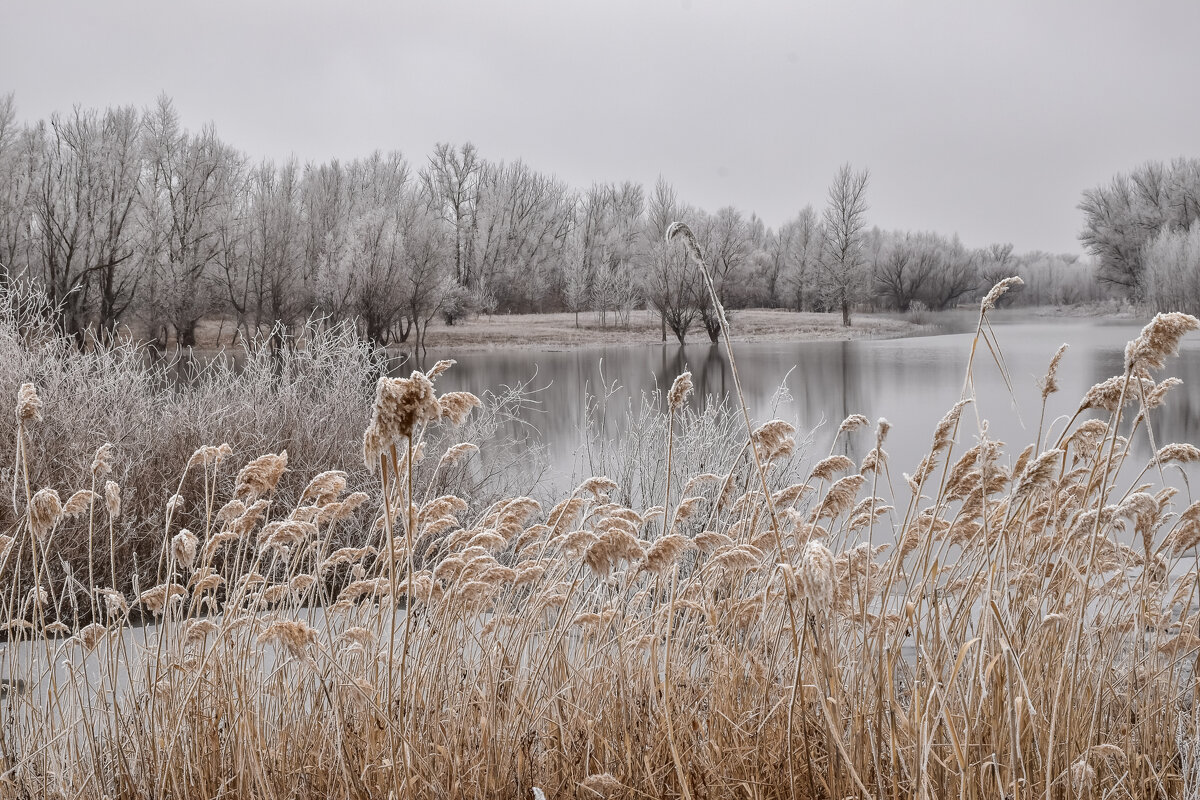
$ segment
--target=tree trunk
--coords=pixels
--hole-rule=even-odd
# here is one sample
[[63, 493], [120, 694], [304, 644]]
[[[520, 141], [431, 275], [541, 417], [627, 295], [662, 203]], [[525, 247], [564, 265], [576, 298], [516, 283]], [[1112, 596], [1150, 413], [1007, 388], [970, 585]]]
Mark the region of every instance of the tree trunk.
[[851, 323], [850, 304], [845, 300], [841, 301], [842, 323], [843, 327], [850, 327]]
[[196, 343], [196, 336], [197, 320], [189, 320], [176, 324], [177, 342], [178, 346], [183, 347], [194, 347]]

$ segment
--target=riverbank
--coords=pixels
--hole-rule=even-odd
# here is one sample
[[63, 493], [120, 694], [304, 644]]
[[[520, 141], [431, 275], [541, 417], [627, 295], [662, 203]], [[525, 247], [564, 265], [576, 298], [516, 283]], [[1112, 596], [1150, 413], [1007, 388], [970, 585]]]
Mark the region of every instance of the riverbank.
[[[579, 314], [559, 313], [479, 316], [448, 326], [439, 322], [430, 327], [427, 339], [430, 350], [463, 352], [498, 349], [568, 350], [583, 347], [621, 345], [657, 345], [663, 343], [661, 325], [656, 312], [633, 311], [626, 325], [615, 325], [611, 318], [604, 324], [592, 313]], [[927, 333], [931, 326], [914, 324], [898, 314], [855, 314], [852, 327], [843, 327], [838, 313], [795, 312], [775, 309], [747, 309], [730, 312], [731, 335], [734, 342], [850, 340], [896, 338]], [[697, 324], [687, 336], [687, 344], [702, 344], [709, 341], [704, 329]], [[678, 344], [677, 339], [668, 328], [666, 335], [666, 344]]]
[[[611, 316], [603, 323], [593, 312], [478, 315], [449, 325], [439, 320], [431, 324], [426, 337], [427, 349], [440, 355], [497, 350], [567, 351], [586, 347], [677, 344], [677, 340], [668, 328], [665, 343], [657, 312], [640, 310], [632, 312], [627, 324], [617, 324]], [[972, 330], [979, 311], [974, 307], [912, 316], [893, 312], [863, 312], [854, 314], [852, 327], [843, 327], [839, 313], [798, 312], [781, 309], [738, 309], [730, 312], [732, 341], [736, 342], [850, 341], [899, 338]], [[1149, 315], [1126, 303], [1101, 303], [996, 309], [994, 324], [1055, 319], [1132, 321]], [[233, 338], [234, 326], [231, 320], [212, 319], [201, 322], [197, 330], [197, 354], [238, 351], [241, 345]], [[692, 345], [708, 343], [708, 337], [699, 322], [690, 330], [686, 343]], [[402, 352], [412, 346], [410, 341], [390, 344], [391, 349]]]

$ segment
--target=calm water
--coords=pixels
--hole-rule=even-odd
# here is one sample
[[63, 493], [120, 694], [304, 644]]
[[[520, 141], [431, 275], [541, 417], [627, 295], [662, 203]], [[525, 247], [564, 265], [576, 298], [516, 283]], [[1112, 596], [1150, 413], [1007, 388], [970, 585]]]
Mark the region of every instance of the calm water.
[[[889, 420], [893, 426], [885, 447], [892, 457], [892, 475], [912, 471], [928, 448], [935, 425], [961, 394], [973, 332], [875, 341], [735, 344], [735, 354], [752, 415], [760, 422], [778, 415], [804, 432], [812, 431], [814, 460], [827, 452], [839, 423], [852, 412]], [[697, 390], [697, 404], [728, 396], [734, 391], [727, 360], [720, 349], [699, 343], [685, 347], [653, 345], [597, 348], [558, 352], [519, 350], [454, 355], [459, 364], [443, 378], [440, 387], [483, 392], [529, 380], [538, 403], [523, 414], [524, 424], [513, 426], [511, 432], [541, 446], [549, 466], [543, 488], [561, 489], [579, 477], [581, 433], [587, 400], [607, 385], [618, 387], [609, 408], [624, 407], [626, 399], [669, 386], [676, 374], [691, 369]], [[1036, 437], [1041, 404], [1037, 382], [1060, 343], [1071, 345], [1057, 373], [1061, 391], [1051, 397], [1046, 414], [1047, 424], [1057, 436], [1089, 387], [1123, 371], [1123, 348], [1145, 322], [1067, 321], [998, 323], [994, 326], [1015, 391], [1011, 396], [989, 351], [982, 346], [975, 359], [974, 374], [979, 416], [988, 421], [991, 438], [1009, 442], [1013, 457]], [[1173, 374], [1184, 381], [1153, 418], [1156, 443], [1200, 441], [1200, 397], [1194, 389], [1200, 376], [1200, 338], [1191, 337], [1160, 378]], [[858, 459], [873, 445], [874, 431], [862, 430], [841, 451]], [[959, 441], [970, 447], [978, 429], [974, 412], [967, 407]], [[1152, 451], [1143, 430], [1134, 443], [1139, 470]], [[618, 435], [627, 421], [619, 412], [606, 419], [606, 434]], [[771, 415], [781, 386], [788, 392]]]

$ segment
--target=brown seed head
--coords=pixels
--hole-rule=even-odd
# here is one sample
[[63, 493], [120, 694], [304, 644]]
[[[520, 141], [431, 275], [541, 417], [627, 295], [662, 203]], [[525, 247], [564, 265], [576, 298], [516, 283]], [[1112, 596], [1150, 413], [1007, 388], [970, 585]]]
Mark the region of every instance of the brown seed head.
[[450, 359], [444, 359], [438, 361], [428, 373], [428, 377], [431, 381], [437, 378], [457, 363], [456, 360]]
[[1161, 369], [1165, 364], [1166, 357], [1176, 354], [1182, 337], [1188, 332], [1200, 328], [1200, 320], [1188, 314], [1178, 312], [1158, 313], [1153, 320], [1145, 326], [1139, 336], [1127, 344], [1125, 355], [1125, 366], [1127, 371], [1142, 369]]
[[93, 462], [91, 466], [91, 472], [94, 477], [98, 479], [106, 477], [111, 471], [111, 465], [113, 454], [113, 444], [105, 443], [96, 451]]
[[673, 564], [686, 550], [695, 549], [696, 545], [688, 538], [679, 534], [671, 534], [658, 539], [647, 553], [641, 569], [652, 573], [661, 574]]
[[170, 584], [161, 584], [150, 589], [138, 596], [137, 601], [146, 607], [153, 615], [158, 616], [164, 612], [171, 601], [181, 601], [187, 594], [186, 587], [171, 582]]
[[331, 470], [319, 474], [310, 481], [299, 499], [301, 503], [311, 500], [315, 506], [323, 506], [337, 499], [346, 487], [346, 473], [338, 470]]
[[845, 419], [838, 428], [839, 433], [851, 432], [869, 425], [869, 421], [863, 414], [852, 414]]
[[284, 450], [279, 454], [267, 454], [254, 459], [241, 469], [236, 478], [235, 497], [245, 500], [254, 500], [271, 493], [286, 470], [288, 459], [288, 452]]
[[20, 386], [18, 396], [16, 408], [16, 417], [19, 425], [24, 425], [31, 422], [39, 422], [43, 420], [42, 411], [43, 405], [33, 384], [25, 383]]
[[1018, 276], [1012, 276], [1001, 280], [991, 288], [981, 303], [981, 313], [985, 313], [994, 308], [996, 303], [1010, 288], [1023, 285], [1024, 281]]
[[466, 419], [472, 409], [482, 405], [481, 401], [475, 394], [460, 391], [443, 394], [437, 401], [440, 408], [440, 417], [448, 420], [455, 426], [461, 425]]
[[258, 636], [258, 640], [263, 643], [272, 643], [282, 647], [291, 655], [296, 658], [305, 659], [309, 658], [308, 648], [317, 643], [317, 631], [301, 620], [279, 620], [272, 623]]
[[69, 517], [77, 516], [88, 510], [88, 509], [94, 501], [100, 499], [99, 495], [89, 489], [82, 489], [72, 494], [64, 505], [62, 511], [63, 515]]
[[668, 405], [671, 412], [679, 412], [685, 405], [694, 388], [692, 380], [692, 375], [690, 371], [686, 371], [676, 377], [673, 382], [668, 395]]
[[1068, 348], [1068, 344], [1063, 344], [1058, 349], [1051, 360], [1045, 375], [1038, 383], [1041, 391], [1041, 396], [1043, 400], [1047, 399], [1049, 395], [1058, 391], [1059, 387], [1056, 379], [1057, 369], [1062, 358]]
[[182, 529], [171, 540], [171, 553], [177, 563], [186, 568], [191, 568], [194, 564], [197, 551], [198, 541], [196, 536], [186, 529]]
[[61, 518], [63, 510], [59, 494], [52, 488], [43, 488], [33, 495], [28, 508], [28, 519], [31, 530], [35, 538], [40, 540], [50, 532]]
[[409, 378], [380, 378], [377, 384], [377, 390], [371, 427], [385, 446], [404, 438], [410, 438], [420, 424], [436, 421], [441, 415], [441, 410], [431, 382], [427, 376], [415, 370]]
[[811, 540], [805, 547], [797, 575], [799, 585], [804, 594], [817, 609], [828, 608], [833, 598], [834, 582], [834, 558], [828, 547], [819, 541]]
[[602, 798], [610, 798], [615, 797], [622, 793], [624, 785], [612, 775], [608, 773], [592, 774], [578, 784], [585, 792], [585, 796], [594, 796]]
[[111, 519], [116, 519], [120, 517], [121, 511], [121, 491], [119, 485], [110, 480], [105, 483], [105, 499], [106, 509]]

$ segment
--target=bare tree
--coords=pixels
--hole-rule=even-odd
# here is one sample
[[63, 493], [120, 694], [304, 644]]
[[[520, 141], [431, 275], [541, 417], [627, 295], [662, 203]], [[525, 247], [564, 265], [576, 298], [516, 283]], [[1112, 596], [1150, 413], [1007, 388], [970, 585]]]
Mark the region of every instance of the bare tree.
[[[243, 176], [242, 156], [221, 142], [210, 127], [195, 135], [182, 130], [171, 100], [163, 97], [147, 122], [150, 178], [144, 193], [148, 235], [145, 245], [151, 262], [150, 313], [173, 328], [180, 346], [195, 345], [197, 323], [218, 307], [219, 282], [216, 270], [223, 242], [221, 231], [233, 209], [236, 189]], [[165, 331], [158, 338], [165, 344]]]
[[824, 235], [822, 256], [818, 262], [818, 276], [823, 296], [829, 305], [840, 309], [844, 326], [851, 326], [851, 307], [863, 298], [866, 284], [866, 260], [863, 249], [867, 210], [866, 191], [869, 180], [869, 171], [854, 172], [848, 162], [840, 168], [829, 190], [827, 203], [823, 216]]
[[878, 251], [873, 266], [875, 294], [884, 304], [903, 312], [908, 311], [911, 304], [917, 298], [920, 285], [927, 277], [931, 264], [917, 253], [909, 235], [893, 236], [888, 243]]
[[1200, 313], [1200, 221], [1196, 221], [1186, 230], [1173, 231], [1164, 229], [1146, 245], [1143, 257], [1145, 264], [1144, 282], [1146, 299], [1159, 311], [1181, 311], [1195, 315]]
[[667, 244], [665, 234], [671, 223], [691, 213], [681, 205], [673, 188], [660, 177], [648, 201], [648, 213], [644, 228], [644, 241], [638, 257], [638, 271], [641, 276], [643, 294], [652, 307], [658, 310], [662, 324], [662, 340], [666, 342], [666, 329], [669, 327], [680, 343], [684, 344], [689, 330], [699, 315], [699, 294], [701, 286], [699, 273], [689, 263], [686, 252], [681, 244]]
[[428, 165], [420, 172], [419, 177], [426, 190], [426, 194], [439, 217], [450, 226], [453, 232], [454, 276], [457, 282], [468, 289], [472, 288], [477, 277], [470, 270], [470, 250], [480, 189], [479, 183], [483, 164], [474, 145], [468, 142], [457, 149], [446, 143], [439, 143], [430, 157]]
[[403, 266], [399, 289], [400, 300], [412, 332], [414, 353], [425, 354], [427, 329], [431, 321], [455, 300], [458, 287], [453, 274], [454, 242], [450, 235], [427, 210], [427, 204], [410, 201], [401, 222]]
[[[696, 235], [712, 272], [713, 284], [718, 296], [723, 302], [727, 291], [727, 283], [736, 277], [749, 262], [752, 250], [748, 227], [740, 212], [727, 205], [713, 215], [701, 215], [697, 222]], [[720, 317], [710, 303], [701, 303], [700, 308], [700, 319], [711, 342], [716, 343], [720, 340], [721, 328]]]
[[30, 130], [17, 124], [14, 94], [0, 95], [0, 290], [21, 274], [27, 272], [32, 261], [33, 234], [31, 208], [34, 187], [40, 172], [43, 149], [40, 139]]
[[564, 305], [575, 317], [575, 327], [579, 328], [579, 313], [591, 306], [591, 288], [584, 262], [584, 248], [578, 226], [564, 243], [561, 253], [562, 294]]
[[562, 182], [536, 172], [518, 160], [511, 164], [486, 164], [480, 174], [480, 195], [474, 214], [468, 251], [468, 272], [475, 277], [469, 286], [481, 300], [490, 295], [496, 304], [511, 309], [540, 307], [554, 284], [553, 275], [561, 247], [573, 225], [574, 198]]
[[797, 311], [811, 309], [817, 295], [816, 274], [823, 245], [824, 235], [819, 218], [812, 206], [806, 206], [794, 217], [781, 227], [780, 240], [786, 244], [788, 253], [781, 277], [781, 291], [786, 295], [786, 304]]
[[302, 218], [298, 166], [293, 160], [280, 167], [266, 161], [252, 171], [248, 185], [245, 221], [245, 271], [239, 304], [235, 291], [230, 292], [232, 302], [241, 315], [252, 320], [256, 330], [265, 325], [275, 333], [287, 328], [304, 315], [304, 310], [311, 306], [305, 271], [300, 268], [302, 257]]
[[1168, 165], [1158, 162], [1149, 162], [1127, 174], [1118, 174], [1109, 185], [1087, 190], [1079, 207], [1085, 213], [1085, 227], [1079, 238], [1090, 253], [1098, 259], [1097, 276], [1100, 281], [1121, 288], [1136, 297], [1140, 297], [1145, 246], [1163, 229], [1174, 231], [1187, 230], [1196, 219], [1200, 219], [1200, 159], [1177, 159]]

